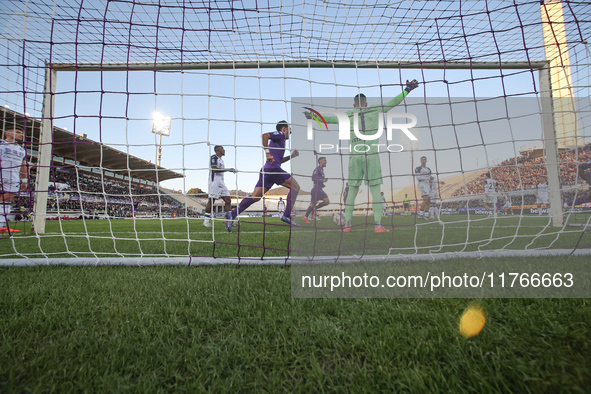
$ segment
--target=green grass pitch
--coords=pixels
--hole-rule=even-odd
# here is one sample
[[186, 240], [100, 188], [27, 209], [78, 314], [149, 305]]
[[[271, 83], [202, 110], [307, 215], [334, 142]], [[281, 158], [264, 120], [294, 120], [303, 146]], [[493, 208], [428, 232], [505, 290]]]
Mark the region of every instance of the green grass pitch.
[[[181, 257], [190, 256], [229, 257], [281, 257], [289, 255], [288, 249], [296, 256], [310, 256], [414, 254], [504, 249], [517, 250], [552, 247], [559, 248], [588, 247], [591, 243], [591, 235], [580, 228], [566, 227], [563, 232], [552, 226], [547, 216], [500, 216], [495, 220], [481, 216], [472, 216], [469, 224], [464, 216], [444, 216], [441, 223], [419, 221], [416, 227], [414, 217], [388, 216], [383, 219], [383, 224], [392, 230], [389, 234], [374, 234], [373, 217], [354, 217], [353, 231], [345, 235], [332, 221], [332, 217], [324, 217], [320, 221], [291, 230], [277, 218], [246, 218], [241, 221], [240, 229], [234, 228], [232, 235], [226, 232], [223, 220], [216, 221], [214, 229], [202, 227], [202, 219], [124, 220], [50, 221], [46, 223], [46, 234], [38, 238], [30, 233], [31, 223], [19, 223], [15, 226], [22, 232], [9, 239], [7, 234], [0, 238], [0, 258], [39, 257], [67, 258], [76, 257], [114, 257], [163, 256]], [[300, 217], [295, 221], [303, 224]]]
[[[48, 267], [0, 268], [0, 392], [320, 392], [588, 392], [591, 382], [591, 306], [588, 299], [483, 299], [291, 299], [290, 294], [290, 268], [275, 266], [139, 267]], [[473, 302], [485, 307], [488, 320], [481, 334], [466, 341], [457, 332], [462, 311]]]
[[[291, 299], [289, 267], [224, 265], [203, 267], [168, 266], [154, 267], [83, 267], [49, 266], [0, 268], [0, 392], [319, 392], [588, 392], [591, 382], [591, 305], [587, 299]], [[373, 224], [365, 225], [365, 218], [356, 218], [353, 233], [343, 234], [326, 218], [314, 225], [292, 231], [272, 217], [263, 228], [262, 218], [247, 218], [236, 232], [228, 235], [220, 221], [213, 232], [203, 227], [200, 220], [143, 220], [47, 222], [47, 237], [37, 238], [19, 224], [23, 234], [0, 239], [2, 258], [17, 258], [19, 254], [65, 258], [97, 256], [161, 255], [284, 256], [289, 245], [302, 245], [317, 254], [331, 254], [339, 242], [353, 254], [416, 253], [441, 250], [441, 239], [449, 250], [466, 250], [552, 246], [589, 245], [589, 235], [576, 228], [558, 235], [545, 217], [482, 219], [469, 223], [452, 223], [457, 217], [444, 218], [445, 226], [432, 221], [415, 227], [411, 217], [395, 217], [391, 234], [373, 234]], [[475, 303], [484, 307], [488, 319], [481, 334], [466, 340], [457, 333], [462, 310]]]

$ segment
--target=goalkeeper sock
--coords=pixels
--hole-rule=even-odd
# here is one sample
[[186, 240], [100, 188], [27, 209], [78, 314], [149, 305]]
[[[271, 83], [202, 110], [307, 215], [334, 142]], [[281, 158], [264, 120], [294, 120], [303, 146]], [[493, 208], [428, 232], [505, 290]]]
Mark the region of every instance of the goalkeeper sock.
[[383, 209], [382, 205], [380, 185], [373, 185], [375, 186], [370, 186], [370, 190], [373, 198], [373, 202], [374, 220], [377, 223], [381, 221]]
[[345, 217], [348, 223], [349, 223], [348, 227], [350, 227], [350, 223], [352, 219], [354, 208], [355, 199], [357, 195], [359, 188], [359, 186], [350, 186], [346, 202], [344, 203], [346, 204], [345, 209]]

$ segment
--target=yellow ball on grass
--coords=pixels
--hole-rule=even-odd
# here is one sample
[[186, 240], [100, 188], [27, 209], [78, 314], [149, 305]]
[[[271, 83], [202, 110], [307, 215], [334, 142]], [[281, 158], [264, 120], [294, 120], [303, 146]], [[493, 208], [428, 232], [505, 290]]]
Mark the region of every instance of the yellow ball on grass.
[[464, 312], [460, 320], [460, 325], [459, 327], [460, 333], [463, 337], [468, 338], [472, 337], [479, 334], [483, 328], [485, 324], [485, 315], [483, 311], [480, 307], [474, 306], [469, 306]]

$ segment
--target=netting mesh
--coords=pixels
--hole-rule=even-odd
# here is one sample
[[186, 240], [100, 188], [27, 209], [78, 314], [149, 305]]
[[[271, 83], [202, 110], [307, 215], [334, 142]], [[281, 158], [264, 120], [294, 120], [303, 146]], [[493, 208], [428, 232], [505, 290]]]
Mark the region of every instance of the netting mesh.
[[[9, 37], [27, 41], [27, 50], [42, 59], [51, 59], [51, 63], [92, 63], [217, 62], [286, 61], [303, 59], [329, 61], [407, 61], [421, 63], [448, 61], [523, 61], [528, 58], [544, 60], [544, 45], [540, 32], [540, 2], [457, 2], [453, 1], [427, 2], [353, 2], [349, 4], [337, 2], [297, 2], [282, 4], [271, 2], [218, 1], [212, 2], [179, 1], [155, 2], [107, 1], [60, 2], [28, 1], [10, 3], [5, 24]], [[565, 21], [571, 42], [580, 42], [587, 32], [574, 15], [584, 16], [586, 4], [582, 2], [569, 2]]]
[[[351, 98], [360, 91], [382, 103], [401, 93], [407, 79], [419, 80], [414, 109], [437, 97], [450, 101], [461, 97], [474, 106], [489, 99], [504, 99], [506, 111], [494, 119], [506, 122], [502, 134], [488, 129], [482, 115], [464, 123], [453, 118], [440, 122], [427, 112], [418, 132], [422, 133], [420, 149], [411, 156], [388, 157], [383, 169], [388, 219], [383, 221], [406, 241], [397, 245], [393, 233], [388, 242], [372, 246], [365, 232], [363, 245], [347, 249], [354, 254], [447, 251], [514, 248], [582, 247], [588, 244], [584, 230], [550, 226], [550, 220], [530, 222], [537, 206], [534, 195], [539, 176], [547, 177], [547, 149], [541, 129], [527, 133], [517, 119], [528, 116], [512, 114], [506, 99], [517, 97], [540, 99], [545, 93], [538, 69], [546, 64], [558, 74], [550, 85], [553, 94], [577, 105], [549, 111], [553, 116], [563, 111], [575, 115], [563, 121], [575, 136], [558, 134], [559, 184], [549, 188], [562, 194], [562, 203], [574, 203], [588, 191], [577, 165], [591, 159], [588, 148], [591, 76], [589, 44], [591, 7], [584, 1], [563, 1], [558, 19], [557, 2], [521, 1], [436, 1], [324, 2], [168, 1], [15, 1], [5, 4], [0, 25], [0, 104], [5, 104], [3, 130], [15, 116], [28, 116], [29, 136], [24, 135], [31, 169], [27, 194], [14, 199], [12, 216], [24, 205], [23, 218], [32, 210], [31, 193], [49, 193], [48, 218], [80, 217], [79, 226], [60, 220], [43, 234], [21, 226], [22, 235], [3, 241], [1, 257], [116, 256], [120, 257], [185, 256], [254, 258], [291, 255], [293, 233], [277, 218], [242, 218], [242, 225], [227, 234], [223, 217], [211, 228], [202, 228], [201, 213], [207, 202], [209, 163], [216, 144], [226, 146], [226, 167], [236, 167], [238, 174], [224, 173], [234, 208], [252, 192], [265, 158], [260, 134], [274, 130], [276, 121], [287, 119], [295, 128], [307, 125], [301, 106], [293, 97], [309, 97], [313, 107], [315, 97]], [[468, 213], [442, 229], [417, 222], [414, 216], [399, 221], [405, 191], [412, 196], [412, 213], [421, 199], [411, 174], [421, 155], [429, 155], [431, 167], [438, 178], [460, 177], [440, 190], [439, 209]], [[503, 199], [512, 194], [519, 221], [483, 223], [467, 214], [482, 206], [484, 172], [491, 170], [503, 187]], [[35, 191], [41, 122], [45, 116], [60, 128], [60, 140], [53, 139], [49, 184]], [[295, 207], [296, 214], [304, 215], [309, 205], [309, 166], [298, 167], [290, 162], [282, 167], [303, 185]], [[342, 187], [331, 196], [324, 225], [311, 223], [315, 235], [325, 226], [344, 244], [340, 226], [327, 224], [343, 208]], [[242, 214], [276, 215], [278, 198], [289, 199], [288, 190], [279, 188]], [[172, 134], [160, 141], [149, 133], [153, 112], [163, 109], [172, 117]], [[56, 106], [43, 113], [44, 85], [48, 66], [57, 71]], [[358, 222], [373, 231], [371, 195], [365, 188], [355, 210]], [[586, 199], [565, 215], [565, 223], [587, 224]], [[340, 169], [328, 177], [344, 185], [348, 178], [346, 153], [331, 162]], [[317, 163], [316, 148], [302, 148], [300, 160]], [[539, 124], [545, 111], [541, 106], [531, 113]], [[435, 132], [439, 127], [452, 127], [451, 138]], [[401, 102], [398, 110], [413, 112], [413, 103]], [[218, 199], [212, 210], [223, 216], [223, 203]], [[157, 145], [162, 146], [162, 166], [158, 163]], [[494, 233], [505, 226], [512, 231]], [[135, 218], [132, 224], [118, 218]], [[423, 231], [432, 232], [424, 242]]]

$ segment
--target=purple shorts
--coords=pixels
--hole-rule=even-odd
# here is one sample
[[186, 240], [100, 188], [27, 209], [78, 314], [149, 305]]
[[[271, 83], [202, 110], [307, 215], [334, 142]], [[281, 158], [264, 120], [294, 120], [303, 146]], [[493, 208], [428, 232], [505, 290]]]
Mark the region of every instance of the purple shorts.
[[316, 204], [319, 200], [322, 200], [329, 197], [327, 195], [323, 190], [323, 188], [314, 186], [311, 192], [311, 202], [312, 204]]
[[270, 189], [274, 184], [280, 185], [284, 184], [287, 180], [291, 178], [291, 175], [279, 167], [273, 167], [267, 168], [263, 167], [260, 172], [259, 179], [255, 187], [263, 187], [266, 189]]

